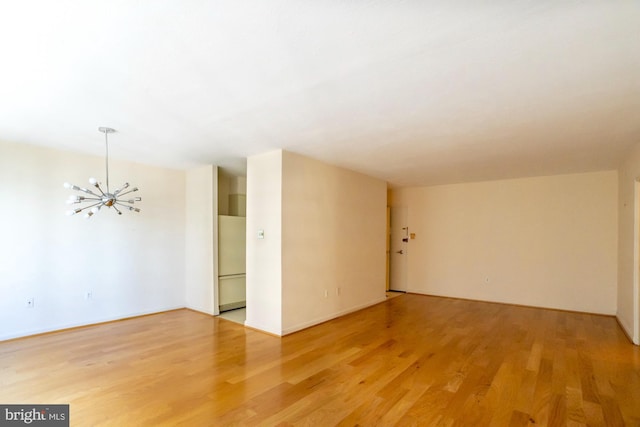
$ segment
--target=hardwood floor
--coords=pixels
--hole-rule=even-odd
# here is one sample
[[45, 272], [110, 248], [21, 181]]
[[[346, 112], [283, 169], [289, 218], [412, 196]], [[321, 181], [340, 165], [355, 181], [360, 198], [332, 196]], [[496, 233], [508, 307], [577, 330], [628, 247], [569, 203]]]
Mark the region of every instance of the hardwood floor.
[[184, 310], [0, 343], [0, 403], [70, 403], [72, 426], [185, 425], [189, 426], [266, 425], [321, 425], [421, 425], [512, 426], [527, 425], [640, 425], [640, 350], [628, 341], [614, 318], [408, 294], [283, 338], [252, 331], [235, 323]]

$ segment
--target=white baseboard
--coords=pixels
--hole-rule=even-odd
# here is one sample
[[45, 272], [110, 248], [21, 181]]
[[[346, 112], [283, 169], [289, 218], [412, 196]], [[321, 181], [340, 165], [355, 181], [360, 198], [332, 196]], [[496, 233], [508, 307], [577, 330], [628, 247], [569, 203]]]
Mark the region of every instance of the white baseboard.
[[280, 337], [283, 335], [278, 331], [269, 329], [264, 327], [260, 325], [253, 324], [250, 320], [245, 320], [244, 325], [245, 327], [258, 331], [260, 331], [273, 336]]
[[408, 289], [407, 293], [429, 296], [447, 298], [489, 303], [502, 304], [525, 307], [556, 310], [579, 313], [591, 314], [609, 316], [617, 316], [615, 310], [602, 310], [596, 311], [578, 308], [555, 305], [543, 305], [527, 303], [526, 301], [505, 300], [497, 299], [482, 299], [478, 297], [471, 297], [460, 295], [454, 295], [435, 292], [427, 292], [421, 289]]
[[616, 314], [616, 318], [619, 324], [627, 336], [634, 344], [638, 345], [638, 343], [634, 336], [633, 330], [632, 326], [628, 323], [626, 319], [622, 317], [618, 314]]
[[337, 312], [311, 320], [311, 321], [301, 323], [297, 325], [282, 330], [282, 335], [287, 335], [310, 327], [345, 315], [374, 305], [378, 304], [387, 300], [386, 295], [378, 299]]
[[214, 313], [216, 312], [212, 310], [214, 309], [199, 307], [188, 305], [187, 305], [183, 308], [186, 308], [190, 310], [209, 315], [216, 315], [220, 313]]
[[183, 306], [174, 306], [170, 307], [166, 307], [149, 311], [135, 312], [124, 314], [93, 319], [88, 322], [75, 322], [55, 325], [45, 328], [32, 329], [4, 335], [0, 336], [0, 341], [26, 337], [46, 333], [59, 331], [67, 329], [89, 326], [120, 320], [164, 312], [179, 309], [186, 308]]

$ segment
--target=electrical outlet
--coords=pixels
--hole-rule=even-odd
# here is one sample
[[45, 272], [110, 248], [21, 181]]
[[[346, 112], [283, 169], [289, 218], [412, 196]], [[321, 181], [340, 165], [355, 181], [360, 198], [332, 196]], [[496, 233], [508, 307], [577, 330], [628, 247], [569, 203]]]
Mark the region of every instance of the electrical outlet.
[[85, 300], [91, 300], [92, 298], [92, 291], [87, 291], [85, 294]]
[[31, 297], [27, 299], [26, 306], [28, 308], [34, 308], [34, 299], [35, 298]]

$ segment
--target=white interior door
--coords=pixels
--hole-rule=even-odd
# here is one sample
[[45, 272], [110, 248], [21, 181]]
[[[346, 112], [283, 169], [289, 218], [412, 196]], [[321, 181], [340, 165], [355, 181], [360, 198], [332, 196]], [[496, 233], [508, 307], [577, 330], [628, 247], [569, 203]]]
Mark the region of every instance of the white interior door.
[[390, 233], [391, 237], [390, 252], [390, 290], [407, 292], [407, 261], [408, 237], [409, 237], [407, 220], [408, 212], [406, 207], [392, 207], [390, 214], [391, 220]]

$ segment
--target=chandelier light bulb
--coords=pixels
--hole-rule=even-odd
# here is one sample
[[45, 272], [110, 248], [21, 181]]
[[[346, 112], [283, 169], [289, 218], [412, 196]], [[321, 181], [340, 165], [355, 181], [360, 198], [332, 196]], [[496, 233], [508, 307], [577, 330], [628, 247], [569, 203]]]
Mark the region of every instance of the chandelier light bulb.
[[114, 129], [105, 127], [99, 127], [98, 130], [105, 134], [105, 143], [106, 153], [105, 157], [106, 171], [106, 178], [104, 187], [93, 177], [89, 178], [89, 182], [95, 189], [93, 190], [82, 188], [67, 182], [63, 184], [64, 188], [82, 192], [88, 195], [86, 196], [71, 195], [67, 201], [67, 204], [84, 203], [88, 204], [74, 210], [67, 211], [66, 215], [71, 216], [86, 210], [84, 217], [88, 219], [95, 214], [97, 214], [103, 206], [114, 209], [118, 215], [122, 215], [121, 209], [128, 209], [129, 211], [140, 212], [139, 208], [132, 206], [136, 202], [141, 201], [141, 197], [137, 197], [130, 199], [120, 198], [124, 195], [138, 190], [137, 186], [129, 191], [125, 191], [129, 186], [128, 181], [118, 189], [112, 193], [109, 186], [108, 149], [108, 134], [116, 131]]

